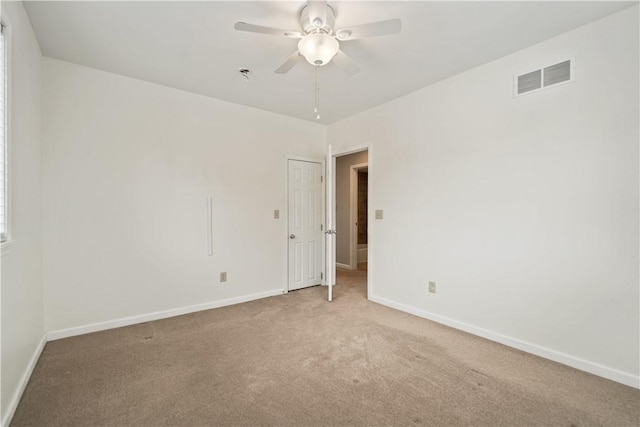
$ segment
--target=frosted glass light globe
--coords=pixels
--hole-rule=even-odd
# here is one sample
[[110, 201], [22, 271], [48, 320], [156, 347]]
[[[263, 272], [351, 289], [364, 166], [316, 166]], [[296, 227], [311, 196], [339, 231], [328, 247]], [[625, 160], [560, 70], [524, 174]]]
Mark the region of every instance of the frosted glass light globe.
[[327, 64], [335, 56], [339, 49], [339, 42], [332, 37], [321, 33], [313, 33], [315, 34], [310, 34], [301, 39], [298, 44], [298, 50], [311, 65], [320, 66]]

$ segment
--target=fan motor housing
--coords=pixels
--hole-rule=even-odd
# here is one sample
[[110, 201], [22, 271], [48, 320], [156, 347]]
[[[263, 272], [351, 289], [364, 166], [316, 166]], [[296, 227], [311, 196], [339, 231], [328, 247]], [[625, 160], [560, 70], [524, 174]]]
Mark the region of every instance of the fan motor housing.
[[310, 23], [308, 7], [306, 4], [300, 12], [300, 23], [302, 28], [306, 34], [318, 31], [325, 34], [332, 35], [334, 24], [335, 26], [335, 16], [333, 8], [327, 4], [326, 21], [322, 27], [315, 27], [311, 21]]

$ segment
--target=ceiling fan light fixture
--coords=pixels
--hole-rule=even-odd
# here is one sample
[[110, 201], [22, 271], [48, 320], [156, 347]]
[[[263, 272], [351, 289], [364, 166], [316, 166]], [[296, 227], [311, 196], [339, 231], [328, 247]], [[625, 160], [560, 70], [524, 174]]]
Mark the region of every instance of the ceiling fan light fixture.
[[345, 30], [338, 30], [336, 34], [336, 37], [341, 40], [345, 40], [351, 37], [352, 33], [350, 30]]
[[327, 64], [335, 56], [339, 49], [339, 42], [327, 34], [319, 33], [313, 33], [315, 34], [310, 34], [301, 39], [298, 44], [298, 50], [311, 65], [320, 66]]

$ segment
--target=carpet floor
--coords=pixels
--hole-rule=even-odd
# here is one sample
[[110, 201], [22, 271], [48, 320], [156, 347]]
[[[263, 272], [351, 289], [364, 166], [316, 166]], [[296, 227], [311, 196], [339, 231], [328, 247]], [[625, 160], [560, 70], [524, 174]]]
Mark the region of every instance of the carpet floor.
[[476, 337], [366, 300], [365, 270], [339, 273], [334, 302], [326, 303], [326, 287], [315, 287], [265, 299], [127, 327], [49, 342], [44, 350], [13, 418], [12, 426], [138, 426], [277, 425], [313, 426], [328, 425], [538, 426], [638, 426], [640, 422], [640, 391], [635, 389]]

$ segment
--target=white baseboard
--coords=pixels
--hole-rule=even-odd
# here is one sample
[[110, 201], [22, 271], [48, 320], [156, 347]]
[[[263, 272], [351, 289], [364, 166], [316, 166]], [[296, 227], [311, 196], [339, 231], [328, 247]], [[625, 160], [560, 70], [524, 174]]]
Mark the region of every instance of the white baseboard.
[[151, 321], [182, 315], [205, 310], [227, 306], [283, 294], [284, 289], [275, 289], [269, 291], [237, 297], [184, 307], [134, 316], [69, 328], [47, 332], [46, 336], [48, 341], [50, 341], [90, 333]]
[[2, 426], [9, 426], [15, 412], [33, 371], [42, 352], [46, 344], [46, 334], [44, 334], [31, 357], [27, 366], [20, 380], [19, 386], [14, 393], [8, 406], [7, 411], [0, 424]]
[[347, 264], [337, 263], [336, 262], [336, 266], [337, 268], [351, 270], [351, 266]]
[[494, 341], [562, 364], [636, 388], [640, 388], [640, 376], [635, 375], [559, 352], [554, 350], [504, 335], [469, 324], [431, 313], [421, 309], [376, 296], [371, 294], [368, 300], [420, 317]]

